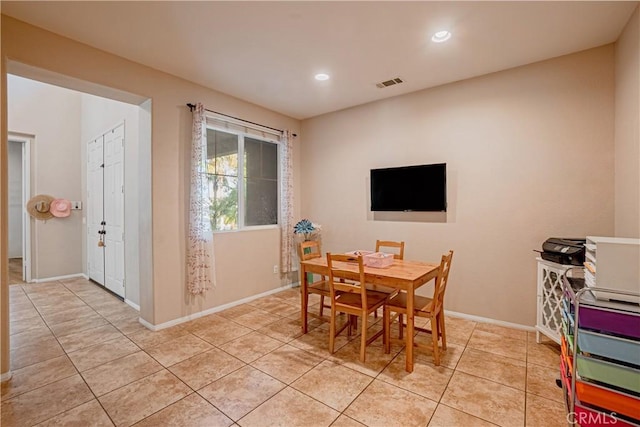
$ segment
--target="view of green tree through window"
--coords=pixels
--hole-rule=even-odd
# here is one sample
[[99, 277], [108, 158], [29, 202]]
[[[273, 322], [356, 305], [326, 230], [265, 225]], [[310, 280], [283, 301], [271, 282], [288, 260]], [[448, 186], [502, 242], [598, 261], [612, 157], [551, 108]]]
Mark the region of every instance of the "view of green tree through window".
[[217, 231], [232, 230], [249, 226], [273, 225], [277, 224], [278, 212], [278, 147], [276, 143], [240, 133], [233, 133], [207, 128], [207, 168], [211, 206], [212, 229]]

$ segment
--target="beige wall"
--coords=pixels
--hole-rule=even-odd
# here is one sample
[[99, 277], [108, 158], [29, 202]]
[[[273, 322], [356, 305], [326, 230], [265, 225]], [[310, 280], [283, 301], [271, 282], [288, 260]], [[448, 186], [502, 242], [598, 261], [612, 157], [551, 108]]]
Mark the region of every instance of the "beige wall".
[[[449, 248], [455, 251], [446, 309], [529, 326], [534, 326], [536, 309], [536, 263], [533, 249], [540, 249], [543, 241], [552, 236], [610, 235], [613, 231], [613, 116], [614, 94], [613, 45], [377, 102], [303, 121], [302, 174], [302, 214], [323, 226], [324, 250], [372, 249], [376, 239], [404, 240], [406, 244], [405, 258], [435, 261]], [[434, 163], [447, 162], [449, 210], [446, 223], [426, 223], [391, 221], [373, 221], [368, 210], [368, 175], [371, 168]]]
[[615, 235], [621, 237], [640, 237], [640, 59], [640, 11], [637, 7], [615, 46], [615, 65], [616, 69], [615, 80], [616, 87], [615, 94], [616, 98], [615, 109]]
[[[31, 195], [45, 194], [70, 200], [81, 200], [80, 107], [80, 94], [66, 89], [14, 76], [9, 76], [7, 86], [9, 131], [33, 136], [31, 166]], [[46, 221], [30, 220], [32, 235], [32, 279], [41, 279], [82, 273], [82, 215], [80, 211], [72, 211], [68, 218], [56, 218]]]
[[[218, 263], [219, 290], [208, 294], [205, 298], [189, 298], [185, 291], [188, 169], [191, 115], [184, 103], [200, 101], [209, 108], [231, 115], [277, 128], [287, 128], [299, 134], [299, 121], [260, 107], [70, 40], [2, 15], [2, 56], [16, 62], [47, 70], [90, 83], [91, 93], [99, 95], [105, 87], [117, 89], [123, 100], [125, 93], [139, 95], [139, 99], [151, 98], [152, 138], [151, 156], [152, 176], [152, 222], [153, 282], [141, 282], [141, 317], [153, 324], [159, 324], [221, 304], [215, 293], [227, 292], [228, 300], [240, 299], [242, 295], [256, 293], [264, 289], [274, 289], [287, 282], [272, 274], [272, 265], [251, 262], [268, 254], [267, 259], [277, 259], [279, 252], [278, 229], [253, 233], [257, 242], [238, 233], [220, 238], [216, 248], [216, 257], [227, 261]], [[299, 165], [298, 144], [294, 144], [294, 164]], [[247, 244], [237, 244], [234, 236]], [[267, 249], [262, 239], [271, 243]], [[294, 194], [299, 195], [299, 188], [295, 187]], [[300, 175], [296, 169], [294, 179]]]

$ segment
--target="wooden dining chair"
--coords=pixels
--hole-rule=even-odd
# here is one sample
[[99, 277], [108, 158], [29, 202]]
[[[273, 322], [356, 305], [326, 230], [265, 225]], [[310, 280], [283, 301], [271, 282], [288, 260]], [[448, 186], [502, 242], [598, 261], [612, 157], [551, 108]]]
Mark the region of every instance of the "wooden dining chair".
[[[435, 366], [440, 366], [440, 355], [438, 344], [441, 338], [442, 344], [442, 351], [446, 350], [446, 335], [444, 313], [444, 298], [447, 285], [453, 255], [453, 251], [450, 251], [442, 257], [435, 283], [433, 297], [429, 298], [420, 296], [414, 296], [414, 316], [428, 318], [430, 319], [430, 329], [421, 328], [415, 327], [415, 330], [426, 332], [432, 334], [432, 342], [434, 361]], [[391, 312], [397, 313], [394, 317], [398, 317], [399, 331], [399, 338], [402, 338], [404, 324], [403, 315], [407, 314], [407, 296], [406, 292], [401, 292], [389, 300], [385, 305], [383, 310], [384, 314], [384, 324], [383, 329], [385, 332], [385, 352], [390, 353], [390, 326], [392, 321]], [[414, 344], [417, 348], [421, 345]]]
[[[375, 251], [378, 252], [393, 253], [394, 259], [403, 260], [404, 258], [404, 241], [396, 242], [398, 241], [378, 240], [376, 242], [376, 247]], [[386, 293], [391, 297], [397, 293], [396, 289], [385, 287], [380, 286], [368, 285], [368, 289]], [[386, 251], [382, 248], [392, 248], [392, 251]], [[376, 319], [378, 315], [377, 311], [373, 314]]]
[[393, 248], [394, 259], [398, 259], [402, 260], [404, 257], [404, 241], [398, 242], [394, 241], [376, 240], [376, 252], [383, 252], [390, 253], [392, 252], [387, 252], [381, 249], [384, 248]]
[[[367, 290], [365, 283], [364, 265], [362, 256], [327, 253], [327, 262], [329, 270], [329, 280], [331, 304], [331, 312], [329, 346], [330, 354], [335, 352], [335, 338], [347, 327], [350, 334], [355, 325], [354, 319], [361, 318], [361, 328], [360, 361], [364, 363], [366, 359], [366, 347], [381, 336], [385, 337], [385, 329], [379, 331], [367, 338], [368, 322], [368, 316], [384, 305], [388, 298], [388, 294]], [[337, 316], [339, 312], [347, 314], [347, 322], [338, 329], [337, 324]], [[344, 268], [347, 262], [357, 266], [357, 274]]]
[[[307, 295], [304, 296], [306, 299], [308, 306], [308, 294], [310, 293], [320, 295], [320, 299], [319, 316], [322, 317], [324, 308], [331, 308], [330, 304], [325, 304], [325, 298], [330, 296], [329, 282], [325, 276], [320, 276], [319, 280], [309, 283], [307, 287]], [[319, 242], [315, 241], [304, 241], [299, 244], [299, 256], [300, 260], [305, 261], [310, 259], [323, 257], [322, 255]]]

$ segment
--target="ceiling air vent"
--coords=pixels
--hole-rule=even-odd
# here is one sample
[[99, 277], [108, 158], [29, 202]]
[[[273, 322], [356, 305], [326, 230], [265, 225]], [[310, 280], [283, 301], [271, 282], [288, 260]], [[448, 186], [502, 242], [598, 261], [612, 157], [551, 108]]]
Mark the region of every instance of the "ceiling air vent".
[[404, 82], [401, 78], [397, 77], [397, 78], [392, 79], [378, 83], [375, 85], [379, 88], [383, 88], [394, 85], [399, 84]]

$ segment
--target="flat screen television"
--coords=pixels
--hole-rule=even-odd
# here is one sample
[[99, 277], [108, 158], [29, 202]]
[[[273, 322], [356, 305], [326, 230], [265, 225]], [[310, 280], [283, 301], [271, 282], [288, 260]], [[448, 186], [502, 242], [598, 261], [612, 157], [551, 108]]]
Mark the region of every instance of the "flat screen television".
[[379, 169], [372, 169], [370, 173], [371, 197], [371, 211], [402, 211], [445, 212], [447, 207], [446, 192], [446, 163], [399, 167]]

